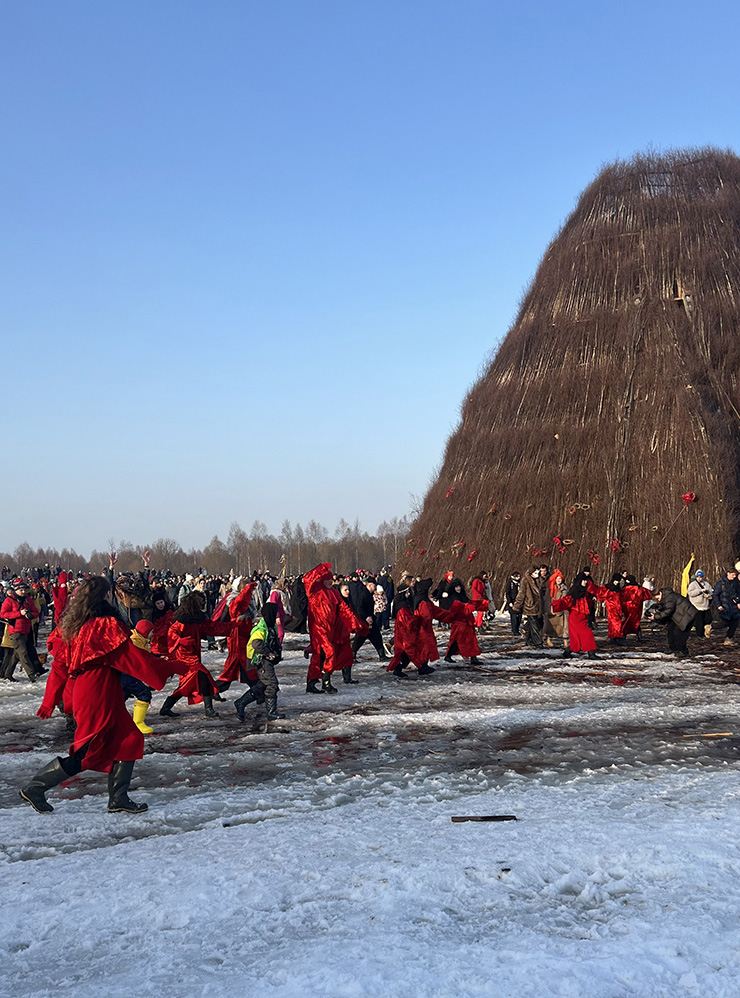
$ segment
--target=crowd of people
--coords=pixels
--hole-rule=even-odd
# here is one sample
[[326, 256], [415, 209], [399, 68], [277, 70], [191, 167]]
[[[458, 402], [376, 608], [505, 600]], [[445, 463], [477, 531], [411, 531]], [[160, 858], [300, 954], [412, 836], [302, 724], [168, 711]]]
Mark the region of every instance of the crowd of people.
[[[465, 584], [451, 570], [438, 582], [404, 572], [396, 582], [387, 566], [376, 574], [359, 571], [344, 577], [325, 563], [298, 577], [255, 572], [252, 576], [183, 575], [151, 571], [147, 552], [141, 572], [115, 575], [115, 553], [102, 575], [73, 577], [64, 571], [32, 569], [2, 581], [3, 679], [13, 682], [19, 665], [33, 684], [48, 671], [39, 717], [50, 718], [56, 709], [64, 715], [73, 740], [67, 757], [53, 759], [21, 791], [21, 796], [42, 814], [53, 810], [44, 795], [57, 784], [87, 768], [109, 773], [109, 811], [137, 813], [147, 808], [127, 796], [135, 761], [143, 756], [144, 736], [154, 731], [145, 720], [154, 694], [176, 676], [176, 685], [158, 709], [162, 717], [176, 719], [178, 701], [203, 705], [206, 720], [220, 717], [214, 705], [234, 683], [242, 687], [232, 706], [242, 721], [250, 705], [264, 706], [266, 722], [280, 720], [278, 671], [286, 630], [306, 635], [306, 694], [337, 694], [336, 678], [346, 685], [356, 684], [352, 669], [366, 640], [395, 679], [406, 680], [412, 667], [420, 677], [431, 676], [440, 657], [434, 623], [450, 628], [443, 661], [453, 663], [457, 654], [478, 665], [481, 652], [477, 634], [495, 608], [490, 579], [484, 571]], [[562, 643], [564, 658], [578, 652], [595, 659], [594, 617], [603, 607], [609, 642], [620, 646], [632, 635], [640, 642], [644, 618], [666, 624], [669, 649], [678, 657], [686, 656], [690, 630], [707, 639], [716, 623], [724, 624], [730, 645], [740, 622], [740, 585], [736, 568], [730, 568], [711, 586], [701, 568], [692, 573], [693, 555], [683, 574], [680, 593], [647, 577], [641, 586], [629, 572], [618, 573], [598, 585], [587, 566], [568, 585], [562, 572], [544, 565], [513, 573], [506, 583], [501, 610], [508, 613], [512, 632], [534, 650]], [[227, 652], [222, 671], [216, 677], [202, 660], [202, 645]], [[48, 658], [37, 653], [39, 627], [48, 619], [51, 630], [47, 640]], [[132, 715], [124, 704], [133, 698]]]
[[666, 625], [669, 650], [680, 658], [688, 656], [688, 638], [693, 629], [700, 638], [709, 639], [715, 627], [724, 632], [724, 644], [731, 646], [740, 621], [740, 584], [737, 566], [729, 567], [712, 586], [702, 569], [692, 570], [694, 559], [693, 553], [682, 574], [681, 591], [677, 592], [669, 586], [656, 587], [654, 577], [645, 577], [641, 585], [628, 571], [614, 573], [607, 583], [597, 585], [588, 566], [582, 569], [568, 586], [562, 572], [550, 569], [547, 565], [533, 566], [524, 576], [519, 572], [512, 573], [505, 586], [503, 609], [508, 611], [512, 634], [518, 636], [524, 632], [525, 643], [532, 648], [554, 647], [556, 640], [562, 641], [563, 657], [570, 658], [573, 651], [584, 652], [591, 658], [597, 657], [593, 630], [598, 604], [602, 605], [606, 616], [608, 641], [615, 645], [624, 644], [632, 634], [638, 643], [642, 641], [642, 620], [646, 619]]

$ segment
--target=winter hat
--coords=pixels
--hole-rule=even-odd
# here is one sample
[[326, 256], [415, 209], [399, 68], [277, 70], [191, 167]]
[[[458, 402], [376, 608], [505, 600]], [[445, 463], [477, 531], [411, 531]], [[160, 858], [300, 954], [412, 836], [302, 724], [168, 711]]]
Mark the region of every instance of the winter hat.
[[231, 587], [233, 592], [238, 593], [240, 589], [243, 577], [239, 576], [234, 579]]
[[274, 627], [277, 619], [277, 605], [274, 603], [265, 603], [262, 608], [262, 619], [264, 620], [268, 627]]
[[137, 623], [134, 630], [144, 637], [148, 637], [153, 629], [153, 625], [152, 622], [146, 619], [142, 619]]
[[185, 580], [186, 582], [190, 582], [194, 581], [194, 578], [192, 574], [187, 573], [185, 576]]

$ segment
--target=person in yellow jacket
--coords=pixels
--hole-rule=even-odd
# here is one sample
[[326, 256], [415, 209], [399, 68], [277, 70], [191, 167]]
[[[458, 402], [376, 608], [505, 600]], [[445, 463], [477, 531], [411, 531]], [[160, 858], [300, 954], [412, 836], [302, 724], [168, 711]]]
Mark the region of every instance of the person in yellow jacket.
[[[134, 695], [133, 721], [144, 735], [153, 733], [154, 729], [146, 724], [145, 719], [152, 697], [152, 689], [137, 678], [121, 673], [121, 683], [126, 699]], [[131, 641], [137, 647], [146, 651], [150, 651], [151, 635], [153, 625], [151, 621], [142, 618], [131, 633]]]

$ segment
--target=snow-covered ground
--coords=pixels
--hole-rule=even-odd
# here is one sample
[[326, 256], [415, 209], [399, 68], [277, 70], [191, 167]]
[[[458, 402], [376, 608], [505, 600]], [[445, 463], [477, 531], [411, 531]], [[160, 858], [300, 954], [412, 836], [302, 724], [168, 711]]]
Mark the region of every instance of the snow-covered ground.
[[[307, 697], [300, 638], [290, 636], [280, 672], [285, 720], [265, 728], [261, 708], [240, 726], [230, 703], [220, 704], [221, 720], [207, 722], [200, 707], [182, 707], [178, 721], [153, 716], [146, 757], [137, 765], [132, 796], [151, 807], [143, 816], [108, 815], [104, 775], [91, 773], [49, 793], [55, 813], [39, 816], [17, 796], [18, 786], [68, 743], [61, 717], [41, 722], [33, 715], [42, 691], [22, 680], [0, 686], [2, 919], [0, 995], [90, 998], [225, 996], [361, 996], [635, 998], [740, 996], [740, 788], [738, 774], [740, 688], [736, 673], [712, 653], [680, 664], [659, 652], [656, 639], [639, 655], [633, 646], [597, 663], [562, 662], [554, 651], [535, 656], [515, 649], [499, 624], [477, 669], [442, 667], [429, 679], [392, 680], [365, 649], [355, 673], [361, 683], [331, 696]], [[452, 823], [457, 815], [516, 815], [516, 823]], [[224, 657], [210, 652], [204, 659], [217, 670]]]

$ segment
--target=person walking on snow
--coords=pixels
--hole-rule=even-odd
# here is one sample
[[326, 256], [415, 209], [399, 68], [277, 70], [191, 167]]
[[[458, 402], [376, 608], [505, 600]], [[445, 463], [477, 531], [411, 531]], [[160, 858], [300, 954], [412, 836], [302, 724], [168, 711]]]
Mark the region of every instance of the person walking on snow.
[[[353, 631], [360, 635], [369, 633], [369, 625], [357, 616], [333, 587], [333, 575], [330, 563], [322, 563], [304, 575], [303, 581], [308, 602], [308, 623], [310, 643], [304, 654], [310, 655], [306, 693], [337, 693], [336, 689], [331, 683], [332, 672], [341, 671], [345, 682], [351, 682], [353, 658], [349, 635]], [[320, 690], [317, 685], [320, 678], [322, 684]]]
[[654, 593], [654, 602], [648, 614], [648, 619], [666, 624], [669, 649], [674, 652], [677, 658], [684, 658], [688, 656], [687, 641], [689, 632], [697, 612], [695, 608], [688, 599], [675, 592], [669, 587], [663, 587]]
[[203, 593], [194, 591], [186, 595], [175, 611], [169, 632], [168, 641], [170, 658], [179, 660], [182, 669], [180, 683], [174, 693], [168, 696], [159, 711], [160, 716], [178, 717], [171, 709], [179, 699], [186, 695], [190, 704], [203, 702], [206, 717], [213, 720], [219, 716], [213, 708], [212, 699], [219, 694], [211, 673], [201, 662], [201, 641], [204, 636], [228, 635], [236, 625], [233, 621], [214, 622], [205, 615], [205, 598]]
[[525, 618], [525, 642], [528, 646], [539, 649], [543, 648], [543, 641], [542, 630], [543, 626], [540, 578], [540, 570], [539, 566], [533, 566], [522, 580], [517, 596], [512, 606], [512, 610]]
[[[277, 703], [279, 688], [275, 667], [282, 658], [282, 649], [277, 627], [278, 607], [274, 602], [267, 601], [262, 607], [262, 616], [252, 628], [247, 647], [246, 654], [250, 671], [255, 671], [263, 693], [261, 702], [266, 703], [266, 721], [272, 721], [283, 718], [284, 714], [278, 713]], [[253, 686], [233, 703], [240, 721], [245, 719], [245, 708], [252, 702], [259, 702]]]
[[576, 578], [567, 595], [563, 597], [552, 600], [551, 606], [555, 613], [569, 612], [567, 621], [569, 647], [564, 648], [563, 657], [570, 658], [573, 651], [578, 652], [586, 652], [588, 659], [597, 659], [596, 642], [592, 631], [588, 624], [591, 608], [591, 603], [588, 597], [589, 578], [581, 572]]
[[172, 664], [135, 647], [130, 640], [130, 631], [111, 604], [111, 591], [106, 578], [92, 577], [81, 584], [69, 601], [61, 625], [63, 637], [69, 644], [69, 676], [74, 679], [74, 713], [77, 726], [67, 757], [56, 757], [33, 777], [20, 791], [21, 797], [42, 814], [54, 811], [45, 795], [50, 789], [86, 769], [108, 773], [108, 811], [137, 814], [147, 810], [147, 805], [134, 802], [128, 796], [135, 760], [143, 758], [144, 738], [126, 709], [120, 674], [124, 672], [157, 689], [163, 687], [172, 670]]

